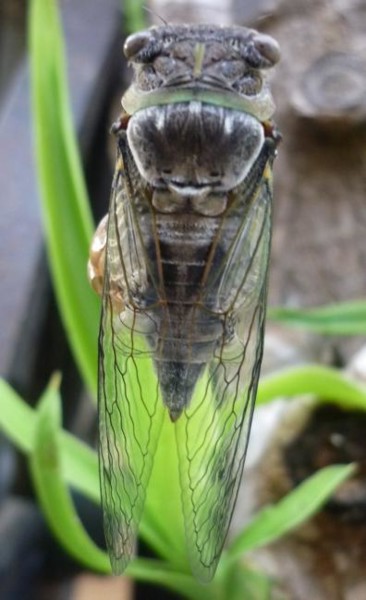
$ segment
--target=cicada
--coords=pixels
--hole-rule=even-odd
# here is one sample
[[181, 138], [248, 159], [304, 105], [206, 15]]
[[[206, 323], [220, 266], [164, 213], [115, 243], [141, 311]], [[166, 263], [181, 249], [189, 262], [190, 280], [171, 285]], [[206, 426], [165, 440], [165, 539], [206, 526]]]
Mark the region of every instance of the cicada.
[[262, 356], [271, 230], [271, 175], [278, 137], [271, 119], [275, 107], [263, 72], [279, 61], [279, 47], [271, 37], [246, 28], [203, 25], [164, 25], [131, 35], [124, 44], [124, 53], [133, 70], [133, 82], [122, 99], [123, 112], [112, 128], [117, 140], [117, 160], [108, 215], [98, 227], [91, 249], [89, 273], [93, 286], [103, 296], [99, 346], [99, 395], [100, 471], [105, 533], [113, 570], [120, 574], [132, 556], [163, 419], [170, 416], [169, 426], [175, 429], [187, 547], [193, 573], [202, 580], [210, 581], [216, 569], [234, 509], [246, 453]]

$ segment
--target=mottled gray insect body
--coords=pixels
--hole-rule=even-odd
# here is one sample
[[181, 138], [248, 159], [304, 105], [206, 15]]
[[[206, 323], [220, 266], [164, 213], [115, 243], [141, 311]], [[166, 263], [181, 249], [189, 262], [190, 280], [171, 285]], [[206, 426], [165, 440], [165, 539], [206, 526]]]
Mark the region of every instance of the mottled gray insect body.
[[137, 166], [141, 174], [154, 188], [170, 190], [177, 195], [186, 196], [198, 196], [229, 191], [241, 183], [253, 165], [263, 145], [264, 137], [262, 124], [253, 116], [236, 110], [214, 106], [198, 101], [187, 102], [142, 109], [132, 116], [128, 123], [127, 132], [128, 141]]
[[188, 26], [161, 26], [128, 37], [124, 51], [134, 70], [134, 81], [122, 99], [124, 113], [114, 129], [118, 143], [118, 156], [107, 225], [98, 229], [88, 272], [98, 292], [104, 279], [99, 368], [100, 464], [106, 540], [114, 572], [122, 572], [132, 555], [155, 452], [163, 422], [168, 412], [176, 434], [183, 508], [188, 554], [194, 574], [205, 582], [213, 577], [232, 516], [245, 458], [261, 362], [271, 228], [271, 170], [278, 140], [271, 118], [274, 107], [263, 71], [276, 63], [280, 55], [274, 39], [244, 27]]

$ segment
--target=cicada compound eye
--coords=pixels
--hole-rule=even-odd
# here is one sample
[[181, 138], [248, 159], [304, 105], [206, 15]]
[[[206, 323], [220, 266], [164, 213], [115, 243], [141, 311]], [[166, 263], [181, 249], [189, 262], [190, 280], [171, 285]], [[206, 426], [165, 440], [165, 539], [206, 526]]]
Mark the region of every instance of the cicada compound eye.
[[280, 50], [279, 45], [276, 40], [270, 36], [262, 33], [257, 33], [253, 41], [256, 48], [263, 58], [269, 62], [271, 66], [277, 63], [280, 59]]
[[271, 36], [256, 32], [251, 42], [247, 48], [245, 57], [249, 65], [255, 68], [270, 68], [278, 62], [280, 58], [280, 49], [278, 44]]
[[132, 59], [144, 49], [149, 43], [152, 39], [152, 35], [150, 31], [143, 31], [130, 35], [125, 41], [123, 50], [125, 55], [127, 59]]

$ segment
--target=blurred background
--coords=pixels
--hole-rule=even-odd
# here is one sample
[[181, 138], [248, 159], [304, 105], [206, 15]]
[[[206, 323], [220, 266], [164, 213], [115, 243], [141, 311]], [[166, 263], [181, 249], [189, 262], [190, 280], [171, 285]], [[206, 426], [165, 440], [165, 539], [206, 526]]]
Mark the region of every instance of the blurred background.
[[[305, 309], [366, 299], [366, 0], [209, 0], [200, 2], [149, 0], [142, 18], [148, 25], [166, 22], [198, 22], [252, 26], [273, 36], [281, 44], [282, 60], [269, 78], [277, 108], [275, 120], [283, 136], [274, 168], [274, 219], [269, 297], [270, 308]], [[27, 42], [27, 14], [29, 1], [0, 0], [0, 167], [1, 189], [0, 245], [0, 364], [2, 376], [33, 406], [55, 369], [63, 372], [64, 426], [92, 445], [96, 439], [95, 411], [74, 363], [55, 300], [46, 258], [34, 156]], [[364, 474], [366, 450], [362, 412], [346, 413], [331, 404], [314, 408], [301, 401], [292, 405], [279, 401], [254, 424], [246, 492], [251, 500], [240, 500], [239, 516], [233, 521], [236, 528], [260, 505], [277, 500], [309, 473], [328, 463], [359, 461], [359, 478], [342, 488], [331, 507], [295, 534], [252, 556], [254, 562], [280, 584], [277, 598], [358, 600], [366, 597], [366, 483]], [[123, 38], [129, 31], [124, 5], [117, 0], [62, 0], [61, 6], [72, 111], [95, 222], [106, 213], [113, 167], [114, 149], [108, 130], [119, 111], [121, 94], [128, 84], [129, 73], [122, 57]], [[91, 599], [107, 594], [108, 598], [174, 598], [165, 591], [141, 586], [133, 591], [126, 579], [103, 579], [81, 573], [79, 567], [61, 551], [48, 529], [34, 499], [26, 464], [5, 436], [0, 438], [0, 595], [4, 600], [56, 598]], [[333, 336], [315, 327], [290, 327], [273, 313], [267, 325], [263, 374], [286, 367], [312, 363], [345, 369], [354, 380], [366, 384], [365, 324], [348, 335], [335, 326]], [[73, 497], [91, 536], [103, 546], [100, 512], [80, 496]]]

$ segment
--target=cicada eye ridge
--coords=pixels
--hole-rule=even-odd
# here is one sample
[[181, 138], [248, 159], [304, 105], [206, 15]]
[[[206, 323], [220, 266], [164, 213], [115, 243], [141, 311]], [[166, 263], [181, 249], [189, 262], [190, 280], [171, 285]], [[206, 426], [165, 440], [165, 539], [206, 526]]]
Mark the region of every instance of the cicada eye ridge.
[[153, 60], [161, 51], [161, 42], [157, 40], [152, 31], [143, 31], [130, 35], [126, 40], [124, 46], [124, 54], [128, 60], [134, 60], [137, 62], [147, 63]]
[[256, 33], [252, 41], [253, 47], [257, 55], [256, 58], [256, 62], [259, 58], [260, 63], [258, 68], [266, 68], [271, 67], [279, 61], [280, 57], [280, 51], [278, 43], [270, 36], [265, 34], [260, 33]]

